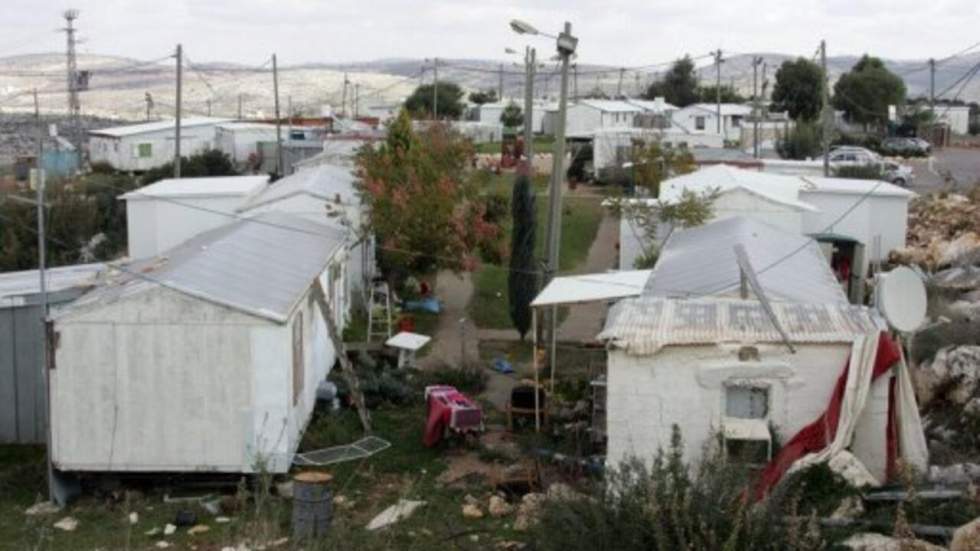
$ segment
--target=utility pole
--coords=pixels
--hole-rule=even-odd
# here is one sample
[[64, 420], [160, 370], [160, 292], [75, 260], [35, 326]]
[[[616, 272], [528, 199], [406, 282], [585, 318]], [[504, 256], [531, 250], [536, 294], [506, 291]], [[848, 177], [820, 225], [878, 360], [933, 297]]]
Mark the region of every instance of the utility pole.
[[717, 133], [722, 134], [721, 94], [721, 63], [723, 62], [722, 57], [722, 50], [718, 49], [715, 53], [716, 79], [716, 101]]
[[930, 112], [934, 115], [935, 109], [935, 75], [936, 63], [934, 58], [929, 58], [930, 80], [930, 93], [929, 98]]
[[243, 100], [242, 95], [240, 92], [237, 97], [237, 118], [239, 121], [242, 120], [243, 116], [243, 110], [242, 108], [243, 104]]
[[638, 71], [635, 75], [635, 90], [634, 92], [636, 97], [639, 97], [643, 95], [643, 92], [641, 80], [641, 76]]
[[145, 92], [146, 116], [146, 120], [149, 121], [151, 120], [151, 111], [153, 106], [153, 102], [151, 94], [149, 92]]
[[272, 56], [273, 79], [274, 95], [274, 107], [276, 123], [277, 160], [276, 173], [280, 177], [284, 175], [282, 141], [280, 108], [278, 78], [277, 57], [275, 53]]
[[293, 111], [292, 100], [291, 95], [287, 95], [287, 127], [286, 140], [288, 141], [292, 135], [293, 125]]
[[72, 129], [72, 141], [80, 155], [82, 150], [80, 120], [79, 80], [77, 68], [76, 49], [76, 40], [74, 22], [79, 16], [78, 10], [70, 9], [64, 12], [63, 16], [66, 21], [66, 27], [62, 30], [66, 33], [67, 45], [67, 78], [68, 100], [68, 111], [71, 119]]
[[580, 96], [579, 97], [578, 78], [578, 67], [576, 62], [573, 66], [573, 75], [574, 73], [573, 84], [574, 88], [573, 97], [574, 100], [578, 100]]
[[503, 102], [504, 98], [504, 66], [502, 63], [499, 65], [498, 84], [498, 101]]
[[438, 86], [438, 58], [433, 58], [433, 69], [434, 73], [433, 82], [432, 98], [433, 108], [433, 120], [438, 120], [438, 92], [437, 94]]
[[349, 81], [348, 79], [348, 75], [345, 71], [344, 76], [343, 86], [342, 101], [341, 114], [345, 119], [347, 115], [347, 93]]
[[[559, 98], [559, 115], [556, 122], [551, 181], [547, 238], [547, 256], [548, 260], [543, 285], [547, 285], [559, 269], [561, 226], [561, 197], [565, 176], [564, 160], [565, 152], [565, 135], [567, 110], [568, 82], [570, 59], [577, 45], [577, 38], [573, 37], [571, 23], [565, 22], [563, 31], [556, 40], [562, 65]], [[555, 361], [557, 325], [557, 309], [553, 307], [549, 314], [549, 339], [551, 346], [551, 362]]]
[[528, 46], [525, 53], [525, 92], [524, 123], [524, 150], [528, 165], [528, 174], [530, 178], [533, 174], [533, 159], [534, 151], [533, 142], [534, 138], [533, 119], [533, 93], [536, 59], [536, 53], [535, 49]]
[[207, 110], [208, 117], [212, 117], [212, 101], [210, 98], [206, 100]]
[[753, 105], [753, 156], [758, 159], [760, 156], [759, 146], [760, 130], [760, 125], [759, 118], [761, 114], [759, 97], [758, 92], [758, 66], [763, 62], [763, 57], [753, 57], [753, 91], [752, 95]]
[[830, 177], [829, 152], [831, 126], [832, 122], [831, 119], [829, 91], [829, 77], [827, 69], [826, 50], [826, 41], [821, 39], [820, 46], [820, 56], [823, 75], [822, 111], [823, 127], [822, 137], [823, 153], [823, 167], [824, 177]]
[[175, 111], [175, 132], [174, 155], [174, 178], [179, 179], [181, 176], [181, 122], [182, 100], [182, 45], [178, 44], [176, 48], [175, 59], [176, 57], [176, 88]]
[[616, 95], [617, 99], [622, 98], [622, 87], [625, 70], [625, 68], [619, 68], [619, 77], [617, 87], [617, 91]]
[[41, 366], [45, 388], [46, 400], [46, 463], [49, 501], [55, 502], [55, 498], [52, 459], [51, 410], [50, 373], [48, 367], [49, 363], [47, 355], [50, 349], [47, 328], [48, 302], [46, 282], [46, 247], [45, 224], [45, 176], [43, 167], [44, 135], [44, 126], [41, 119], [37, 89], [33, 91], [35, 114], [35, 120], [37, 128], [35, 197], [38, 241], [38, 255], [39, 289], [41, 298], [42, 312], [41, 324], [44, 337]]
[[356, 119], [359, 115], [359, 83], [354, 83], [354, 118]]

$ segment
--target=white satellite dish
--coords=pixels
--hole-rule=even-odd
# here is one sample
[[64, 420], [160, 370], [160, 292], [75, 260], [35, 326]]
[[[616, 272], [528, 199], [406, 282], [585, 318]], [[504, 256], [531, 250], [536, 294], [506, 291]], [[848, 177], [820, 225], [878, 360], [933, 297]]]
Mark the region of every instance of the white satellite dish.
[[920, 277], [912, 270], [903, 266], [881, 275], [876, 296], [876, 301], [878, 308], [889, 324], [895, 329], [902, 332], [909, 332], [915, 330], [923, 323], [926, 314], [927, 300], [925, 287]]

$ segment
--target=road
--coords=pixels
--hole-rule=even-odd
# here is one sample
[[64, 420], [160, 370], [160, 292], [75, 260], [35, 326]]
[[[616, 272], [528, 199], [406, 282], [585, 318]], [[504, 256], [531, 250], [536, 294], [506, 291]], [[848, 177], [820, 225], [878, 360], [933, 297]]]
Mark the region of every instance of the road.
[[952, 178], [949, 183], [956, 189], [964, 189], [972, 186], [980, 181], [980, 149], [956, 148], [946, 148], [935, 151], [931, 164], [925, 160], [912, 160], [908, 163], [914, 168], [915, 180], [911, 187], [915, 192], [930, 192], [944, 189], [947, 175]]

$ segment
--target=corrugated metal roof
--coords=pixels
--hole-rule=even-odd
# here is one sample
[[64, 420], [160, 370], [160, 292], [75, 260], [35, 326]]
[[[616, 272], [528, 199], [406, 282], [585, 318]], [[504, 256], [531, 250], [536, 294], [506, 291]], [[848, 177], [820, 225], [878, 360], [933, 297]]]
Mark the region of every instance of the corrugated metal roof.
[[729, 295], [739, 292], [741, 277], [733, 247], [736, 243], [743, 245], [761, 284], [770, 300], [823, 304], [847, 304], [846, 296], [829, 267], [829, 263], [813, 239], [797, 234], [786, 232], [753, 219], [739, 216], [720, 220], [703, 226], [674, 233], [665, 244], [643, 294], [665, 297], [698, 297], [706, 295]]
[[801, 186], [800, 191], [805, 193], [810, 192], [861, 195], [870, 194], [874, 196], [913, 197], [915, 193], [890, 183], [882, 181], [864, 179], [832, 178], [804, 176], [798, 178]]
[[355, 204], [357, 197], [354, 185], [356, 178], [351, 169], [327, 164], [306, 168], [286, 177], [274, 182], [261, 192], [251, 197], [240, 210], [245, 211], [266, 204], [299, 194], [306, 194], [327, 201], [335, 201], [339, 197], [342, 204]]
[[[716, 298], [680, 300], [649, 296], [621, 300], [610, 309], [605, 326], [598, 338], [633, 355], [652, 355], [665, 346], [680, 345], [704, 345], [722, 343], [780, 343], [782, 339], [758, 301]], [[857, 336], [880, 331], [885, 328], [885, 322], [871, 310], [865, 307], [847, 304], [815, 304], [779, 302], [772, 304], [775, 315], [793, 343], [849, 343]]]
[[122, 198], [129, 200], [134, 199], [167, 198], [211, 196], [244, 196], [256, 191], [268, 183], [269, 175], [250, 175], [248, 176], [219, 176], [170, 179], [165, 179], [122, 195]]
[[665, 180], [660, 186], [660, 197], [668, 201], [680, 198], [683, 192], [687, 190], [700, 193], [713, 189], [723, 191], [740, 188], [773, 201], [790, 206], [799, 210], [816, 211], [814, 206], [798, 199], [801, 182], [798, 177], [749, 171], [722, 164], [703, 168], [694, 172]]
[[126, 294], [162, 286], [208, 301], [281, 323], [286, 321], [298, 300], [305, 294], [316, 277], [323, 272], [332, 257], [345, 242], [346, 232], [303, 217], [270, 211], [249, 219], [242, 219], [200, 235], [156, 258], [129, 264], [119, 277], [105, 283], [73, 304], [66, 313], [75, 308], [90, 308], [102, 301], [110, 301]]
[[[52, 293], [76, 287], [94, 284], [97, 277], [106, 268], [104, 263], [92, 263], [51, 268], [45, 271], [47, 292]], [[0, 305], [4, 304], [4, 299], [20, 296], [36, 294], [40, 292], [39, 270], [26, 270], [0, 273]]]
[[[720, 107], [722, 116], [736, 115], [737, 116], [746, 116], [752, 113], [752, 109], [750, 106], [736, 103], [722, 103]], [[713, 103], [697, 103], [684, 108], [685, 109], [696, 109], [708, 112], [712, 114], [716, 114], [718, 110], [718, 105]]]
[[[121, 126], [92, 130], [88, 131], [90, 135], [100, 135], [114, 137], [122, 137], [169, 130], [173, 130], [175, 126], [175, 120], [165, 120], [139, 124]], [[222, 118], [198, 117], [190, 117], [181, 119], [181, 128], [187, 128], [205, 125], [215, 125], [220, 123], [232, 121], [234, 119]]]

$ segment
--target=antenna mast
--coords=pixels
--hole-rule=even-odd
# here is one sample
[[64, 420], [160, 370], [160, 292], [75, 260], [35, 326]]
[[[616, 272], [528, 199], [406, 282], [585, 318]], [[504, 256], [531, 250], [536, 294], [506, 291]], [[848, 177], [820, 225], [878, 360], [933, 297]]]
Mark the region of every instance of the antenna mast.
[[81, 152], [80, 120], [79, 79], [77, 68], [76, 49], [76, 42], [74, 22], [79, 17], [79, 11], [75, 9], [68, 9], [63, 14], [66, 24], [65, 30], [67, 41], [67, 78], [68, 100], [68, 112], [72, 126], [72, 139], [77, 151]]

